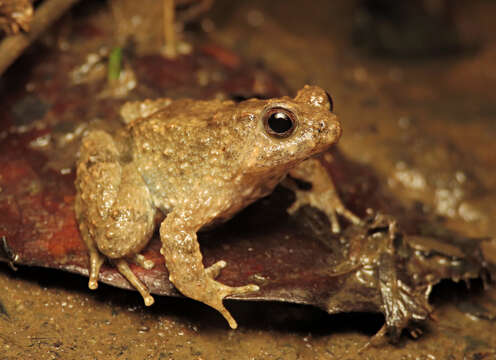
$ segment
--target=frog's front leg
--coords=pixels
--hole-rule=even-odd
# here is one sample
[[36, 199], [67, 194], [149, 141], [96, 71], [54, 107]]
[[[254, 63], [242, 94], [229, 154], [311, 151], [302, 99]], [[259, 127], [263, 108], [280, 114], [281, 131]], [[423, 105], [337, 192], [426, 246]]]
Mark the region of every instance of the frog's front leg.
[[295, 192], [296, 200], [288, 210], [291, 215], [304, 205], [309, 205], [317, 208], [325, 213], [330, 218], [332, 232], [336, 233], [340, 233], [340, 227], [337, 215], [338, 214], [344, 217], [354, 224], [362, 224], [361, 220], [344, 206], [337, 192], [333, 181], [327, 171], [317, 158], [313, 158], [305, 161], [289, 172], [291, 177], [308, 182], [312, 184], [312, 190], [302, 190], [290, 179], [286, 179], [283, 184]]
[[253, 284], [237, 287], [231, 287], [214, 280], [226, 265], [225, 261], [219, 261], [205, 270], [196, 233], [205, 224], [207, 219], [192, 221], [191, 213], [205, 213], [205, 209], [196, 209], [192, 211], [174, 211], [167, 215], [160, 228], [160, 236], [163, 244], [161, 252], [164, 256], [169, 273], [169, 279], [183, 295], [202, 302], [218, 310], [228, 322], [231, 328], [236, 329], [237, 323], [223, 304], [223, 298], [229, 295], [238, 295], [258, 291], [259, 287]]

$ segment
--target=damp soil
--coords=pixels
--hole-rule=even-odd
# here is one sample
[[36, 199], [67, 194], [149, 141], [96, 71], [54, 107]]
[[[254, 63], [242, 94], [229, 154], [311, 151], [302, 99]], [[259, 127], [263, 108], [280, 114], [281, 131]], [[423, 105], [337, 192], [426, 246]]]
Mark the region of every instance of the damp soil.
[[[336, 181], [345, 201], [363, 214], [368, 207], [387, 209], [406, 225], [405, 231], [424, 235], [439, 232], [439, 225], [467, 239], [496, 238], [496, 184], [496, 125], [496, 94], [492, 90], [496, 80], [496, 26], [493, 22], [496, 4], [489, 1], [458, 2], [451, 16], [457, 36], [456, 52], [450, 36], [450, 52], [429, 56], [430, 51], [406, 52], [391, 45], [377, 47], [377, 39], [362, 34], [358, 44], [356, 40], [357, 23], [365, 10], [353, 2], [314, 1], [303, 6], [300, 1], [263, 1], [237, 2], [218, 0], [202, 24], [187, 33], [200, 55], [176, 72], [164, 70], [153, 74], [145, 72], [151, 64], [163, 64], [164, 59], [148, 55], [135, 61], [135, 70], [143, 84], [133, 96], [150, 97], [164, 82], [175, 85], [166, 96], [205, 98], [230, 94], [240, 98], [263, 94], [270, 96], [293, 91], [310, 82], [322, 86], [332, 94], [335, 109], [345, 128], [336, 157], [344, 170], [336, 170]], [[361, 312], [329, 314], [311, 306], [272, 302], [226, 301], [240, 327], [233, 332], [214, 310], [188, 299], [157, 296], [155, 306], [146, 309], [137, 293], [102, 284], [96, 292], [87, 289], [87, 278], [58, 270], [19, 266], [17, 272], [0, 262], [0, 358], [79, 359], [351, 359], [487, 359], [496, 358], [496, 293], [482, 278], [458, 282], [454, 275], [436, 285], [430, 296], [434, 319], [420, 323], [414, 332], [405, 331], [397, 343], [365, 347], [384, 322], [383, 315]], [[44, 207], [65, 215], [63, 204], [71, 202], [72, 166], [77, 148], [64, 134], [80, 134], [72, 118], [95, 119], [90, 126], [116, 127], [115, 103], [105, 99], [105, 89], [83, 86], [52, 98], [52, 85], [85, 62], [87, 54], [98, 52], [104, 37], [113, 34], [106, 8], [98, 5], [76, 8], [9, 70], [0, 86], [3, 95], [14, 90], [23, 96], [4, 99], [3, 121], [13, 122], [18, 130], [15, 136], [7, 131], [0, 133], [4, 144], [26, 142], [25, 134], [37, 134], [30, 139], [31, 152], [42, 154], [31, 159], [48, 169], [43, 174], [62, 173], [66, 184], [54, 190], [60, 199], [53, 203], [41, 198]], [[386, 198], [381, 202], [368, 195], [370, 204], [355, 204], [356, 197], [346, 196], [359, 186], [364, 194], [379, 188]], [[42, 119], [51, 126], [51, 144], [63, 144], [64, 154], [52, 156], [59, 147], [46, 145], [47, 138], [36, 122], [22, 123], [27, 119]], [[184, 85], [191, 76], [207, 77], [211, 73], [211, 86], [194, 91]], [[346, 166], [367, 170], [361, 180], [347, 178]], [[98, 108], [83, 106], [80, 97], [100, 97]], [[267, 206], [288, 195], [279, 191], [259, 207]], [[48, 249], [63, 252], [78, 250], [78, 243], [67, 242], [64, 249]], [[23, 166], [12, 166], [12, 171], [2, 173], [3, 178], [27, 175], [13, 172]], [[49, 230], [59, 225], [54, 217], [40, 228]], [[35, 199], [39, 189], [34, 181], [28, 189]], [[229, 78], [217, 81], [214, 75], [227, 71]], [[434, 221], [414, 222], [419, 213]], [[279, 221], [277, 216], [262, 221], [262, 226]], [[251, 65], [237, 71], [239, 59]], [[72, 238], [71, 228], [57, 234]], [[12, 165], [23, 157], [12, 154]], [[460, 256], [450, 247], [444, 253]], [[386, 26], [376, 19], [368, 24]], [[35, 245], [32, 253], [44, 251]], [[45, 157], [58, 160], [47, 163]], [[70, 223], [72, 218], [58, 220]]]

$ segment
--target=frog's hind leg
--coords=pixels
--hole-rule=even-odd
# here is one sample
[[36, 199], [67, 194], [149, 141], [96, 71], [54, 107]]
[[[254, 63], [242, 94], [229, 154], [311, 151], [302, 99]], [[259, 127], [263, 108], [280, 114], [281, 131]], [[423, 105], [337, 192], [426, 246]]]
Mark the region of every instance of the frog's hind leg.
[[97, 286], [97, 280], [100, 267], [105, 257], [109, 258], [119, 271], [142, 295], [146, 305], [151, 305], [153, 300], [146, 286], [141, 283], [129, 267], [125, 259], [136, 259], [144, 268], [148, 268], [154, 264], [137, 255], [147, 244], [153, 233], [155, 212], [150, 193], [133, 163], [121, 164], [120, 159], [120, 154], [112, 137], [104, 131], [92, 131], [83, 140], [80, 157], [78, 164], [76, 208], [76, 213], [83, 239], [88, 248], [90, 259], [90, 274], [89, 287], [94, 290]]
[[109, 221], [97, 242], [99, 250], [112, 260], [118, 270], [143, 297], [145, 305], [150, 306], [154, 301], [147, 288], [136, 276], [130, 268], [126, 259], [128, 258], [147, 270], [153, 267], [153, 262], [144, 258], [139, 252], [146, 246], [152, 236], [154, 228], [155, 209], [152, 203], [151, 196], [138, 171], [131, 163], [122, 167], [122, 178], [116, 200], [109, 215], [111, 221]]

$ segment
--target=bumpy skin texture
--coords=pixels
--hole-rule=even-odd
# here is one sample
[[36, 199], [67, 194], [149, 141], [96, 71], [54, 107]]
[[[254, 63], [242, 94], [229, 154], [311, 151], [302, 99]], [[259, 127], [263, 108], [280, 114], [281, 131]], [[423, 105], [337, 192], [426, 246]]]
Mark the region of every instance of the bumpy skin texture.
[[[153, 232], [157, 218], [161, 218], [160, 233], [163, 254], [172, 282], [183, 295], [204, 302], [221, 312], [233, 329], [238, 325], [222, 304], [223, 297], [233, 294], [241, 294], [259, 290], [256, 285], [230, 287], [217, 282], [215, 278], [226, 264], [222, 260], [208, 268], [204, 268], [196, 234], [201, 228], [225, 221], [254, 201], [269, 194], [280, 181], [303, 161], [326, 150], [340, 138], [341, 130], [340, 125], [331, 109], [326, 93], [316, 86], [305, 86], [294, 99], [288, 97], [266, 100], [251, 99], [237, 104], [230, 101], [202, 101], [186, 99], [173, 101], [168, 99], [129, 103], [123, 106], [121, 114], [128, 125], [114, 137], [102, 131], [91, 131], [84, 137], [77, 166], [77, 181], [76, 214], [82, 237], [90, 252], [90, 271], [89, 288], [96, 289], [99, 270], [104, 258], [108, 258], [142, 295], [148, 306], [154, 302], [147, 289], [130, 270], [127, 261], [133, 259], [145, 267], [151, 266], [137, 255], [145, 247]], [[288, 137], [277, 137], [267, 131], [264, 120], [272, 109], [283, 109], [293, 115], [294, 129]], [[335, 216], [342, 206], [329, 179], [327, 183], [332, 193], [330, 203], [312, 204]], [[296, 207], [313, 201], [299, 195]], [[307, 165], [300, 173], [305, 178]], [[352, 221], [360, 220], [345, 215]]]

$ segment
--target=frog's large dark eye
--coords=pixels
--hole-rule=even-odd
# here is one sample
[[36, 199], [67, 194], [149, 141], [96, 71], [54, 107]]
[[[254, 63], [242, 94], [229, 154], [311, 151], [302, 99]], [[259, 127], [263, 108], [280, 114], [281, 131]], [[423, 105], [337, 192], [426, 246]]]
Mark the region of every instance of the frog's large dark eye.
[[294, 113], [288, 110], [281, 107], [275, 107], [265, 112], [263, 116], [263, 121], [266, 132], [271, 135], [275, 137], [284, 138], [290, 136], [294, 130], [296, 126], [296, 117]]

